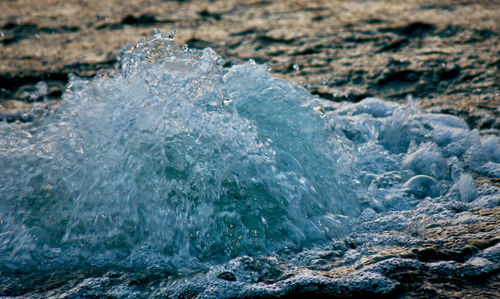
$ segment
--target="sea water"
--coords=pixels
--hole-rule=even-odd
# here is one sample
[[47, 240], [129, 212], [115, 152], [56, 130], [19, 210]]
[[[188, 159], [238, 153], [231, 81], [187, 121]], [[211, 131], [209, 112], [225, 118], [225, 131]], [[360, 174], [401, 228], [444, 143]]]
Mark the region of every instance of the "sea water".
[[[215, 272], [230, 269], [237, 280], [252, 282], [256, 272], [269, 268], [281, 271], [280, 264], [273, 259], [286, 253], [288, 264], [299, 265], [297, 252], [325, 247], [353, 231], [359, 224], [387, 214], [413, 210], [424, 200], [457, 201], [483, 207], [496, 207], [499, 201], [497, 189], [485, 195], [476, 189], [471, 173], [491, 176], [500, 173], [500, 137], [481, 136], [461, 119], [451, 115], [423, 113], [413, 103], [398, 104], [370, 97], [358, 103], [340, 104], [326, 102], [294, 84], [271, 76], [265, 65], [258, 65], [252, 61], [226, 68], [221, 57], [209, 48], [201, 50], [175, 46], [173, 37], [156, 32], [153, 37], [144, 38], [122, 50], [120, 72], [91, 79], [72, 78], [57, 110], [29, 128], [0, 122], [0, 271], [7, 273], [45, 272], [74, 267], [139, 270], [159, 267], [182, 280], [182, 286], [172, 279], [162, 292], [204, 285]], [[389, 225], [396, 229], [407, 222], [396, 217]], [[263, 264], [250, 271], [246, 262], [257, 263], [264, 258]], [[210, 273], [186, 282], [185, 278], [197, 273]]]

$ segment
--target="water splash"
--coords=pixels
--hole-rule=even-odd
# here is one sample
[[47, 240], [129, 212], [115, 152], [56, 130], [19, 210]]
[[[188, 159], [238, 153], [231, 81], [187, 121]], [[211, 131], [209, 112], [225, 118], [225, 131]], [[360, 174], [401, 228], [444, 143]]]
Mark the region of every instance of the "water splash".
[[74, 259], [74, 253], [97, 264], [101, 263], [150, 264], [173, 264], [175, 269], [195, 267], [200, 262], [225, 259], [243, 254], [256, 254], [289, 246], [301, 246], [338, 236], [336, 214], [358, 214], [361, 206], [353, 184], [347, 181], [350, 162], [340, 142], [325, 133], [323, 119], [307, 101], [313, 97], [302, 89], [282, 80], [271, 78], [265, 67], [249, 63], [224, 70], [221, 59], [210, 49], [185, 51], [174, 44], [173, 38], [158, 33], [122, 50], [122, 72], [112, 77], [96, 78], [92, 80], [73, 79], [58, 112], [45, 119], [38, 130], [32, 134], [10, 126], [2, 127], [2, 169], [3, 219], [2, 232], [17, 235], [11, 239], [3, 238], [3, 252], [10, 253], [2, 261], [8, 264], [40, 263], [38, 253], [63, 251], [57, 261]]
[[210, 49], [199, 50], [176, 47], [173, 34], [166, 38], [158, 31], [150, 38], [144, 38], [122, 49], [121, 73], [88, 80], [73, 78], [57, 112], [44, 119], [38, 127], [26, 130], [11, 124], [0, 123], [0, 266], [4, 269], [43, 269], [88, 263], [98, 266], [157, 266], [188, 273], [243, 255], [261, 255], [292, 247], [303, 248], [330, 241], [345, 234], [362, 211], [382, 211], [410, 209], [426, 196], [474, 201], [477, 196], [466, 171], [498, 171], [500, 160], [499, 137], [482, 138], [476, 131], [470, 131], [461, 119], [447, 115], [423, 114], [415, 106], [390, 103], [371, 98], [356, 104], [337, 106], [323, 102], [296, 85], [270, 76], [266, 67], [250, 62], [225, 69], [221, 58]]

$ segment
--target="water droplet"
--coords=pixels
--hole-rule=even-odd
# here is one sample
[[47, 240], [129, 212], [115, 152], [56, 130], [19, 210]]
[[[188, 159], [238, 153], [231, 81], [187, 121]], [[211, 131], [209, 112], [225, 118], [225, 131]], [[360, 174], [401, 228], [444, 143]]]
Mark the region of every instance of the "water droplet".
[[39, 98], [44, 97], [48, 94], [48, 85], [43, 81], [39, 81], [35, 86], [36, 89], [29, 95], [30, 99], [35, 100]]
[[162, 35], [160, 31], [156, 28], [153, 29], [154, 38], [159, 39], [163, 36]]
[[316, 113], [323, 114], [324, 114], [324, 108], [320, 106], [317, 106], [313, 107], [313, 109]]
[[172, 29], [169, 35], [168, 34], [168, 39], [174, 40], [176, 36], [176, 29]]

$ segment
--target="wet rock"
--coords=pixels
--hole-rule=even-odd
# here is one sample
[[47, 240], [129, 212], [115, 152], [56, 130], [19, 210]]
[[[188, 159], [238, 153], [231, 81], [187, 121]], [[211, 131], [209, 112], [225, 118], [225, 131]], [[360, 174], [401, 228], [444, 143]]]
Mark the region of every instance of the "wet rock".
[[227, 272], [223, 272], [217, 275], [218, 278], [223, 279], [229, 281], [236, 281], [236, 275], [235, 277], [234, 273], [226, 271]]
[[424, 35], [432, 33], [436, 28], [434, 25], [422, 22], [415, 22], [402, 26], [403, 27], [384, 28], [378, 29], [382, 32], [391, 32], [408, 37], [412, 38], [419, 37], [423, 37]]
[[[60, 98], [70, 72], [82, 76], [92, 76], [100, 69], [112, 70], [122, 44], [134, 42], [138, 36], [151, 32], [154, 26], [167, 33], [173, 26], [179, 29], [179, 43], [186, 43], [195, 47], [211, 47], [230, 61], [243, 61], [253, 57], [258, 62], [270, 65], [274, 74], [296, 82], [304, 82], [310, 92], [335, 101], [358, 101], [366, 97], [373, 96], [403, 101], [409, 93], [426, 109], [448, 113], [456, 113], [468, 121], [471, 126], [497, 134], [500, 127], [495, 120], [500, 118], [498, 88], [498, 60], [495, 54], [500, 27], [491, 19], [497, 8], [482, 2], [476, 4], [473, 11], [470, 5], [460, 5], [448, 0], [439, 4], [423, 5], [421, 0], [386, 5], [384, 1], [369, 1], [370, 5], [357, 6], [353, 3], [332, 3], [321, 1], [305, 5], [295, 1], [264, 1], [243, 5], [238, 2], [212, 1], [209, 6], [201, 1], [154, 1], [145, 6], [138, 0], [125, 4], [118, 1], [109, 2], [106, 6], [113, 9], [101, 9], [99, 3], [83, 4], [78, 1], [66, 1], [63, 9], [51, 9], [50, 5], [61, 7], [55, 2], [26, 6], [8, 2], [2, 3], [0, 59], [0, 76], [14, 79], [0, 87], [8, 92], [0, 92], [2, 99], [25, 100], [17, 90], [28, 84], [34, 84], [40, 80], [58, 82], [52, 98]], [[476, 112], [485, 113], [488, 117], [475, 120], [471, 116]], [[49, 80], [45, 74], [62, 74]], [[459, 15], [470, 15], [474, 18], [460, 18]], [[27, 75], [36, 77], [26, 82]], [[293, 65], [301, 66], [299, 70], [294, 70]], [[322, 83], [324, 78], [329, 79], [326, 85]], [[336, 91], [345, 86], [350, 88]], [[79, 11], [78, 18], [73, 17]]]

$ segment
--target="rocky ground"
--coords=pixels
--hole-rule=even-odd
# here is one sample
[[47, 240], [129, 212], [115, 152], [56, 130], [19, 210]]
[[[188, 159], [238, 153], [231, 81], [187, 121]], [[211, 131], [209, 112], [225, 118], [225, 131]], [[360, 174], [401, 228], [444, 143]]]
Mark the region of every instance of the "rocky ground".
[[[424, 110], [458, 115], [483, 134], [500, 134], [500, 2], [493, 0], [440, 0], [376, 1], [370, 0], [340, 1], [314, 0], [244, 1], [239, 0], [211, 1], [109, 0], [105, 1], [79, 0], [7, 0], [0, 3], [0, 120], [28, 122], [42, 115], [59, 102], [70, 74], [87, 77], [95, 75], [99, 70], [115, 71], [121, 47], [151, 33], [155, 27], [166, 33], [176, 27], [178, 43], [200, 48], [211, 47], [226, 59], [228, 65], [233, 61], [241, 62], [250, 59], [270, 65], [273, 75], [301, 84], [313, 93], [331, 101], [358, 101], [370, 95], [396, 101], [416, 100]], [[473, 254], [494, 246], [499, 242], [500, 213], [497, 208], [474, 211], [485, 217], [473, 225], [456, 225], [452, 223], [422, 224], [418, 231], [424, 241], [414, 248], [400, 248], [380, 255], [379, 260], [388, 256], [409, 258], [419, 261], [452, 261], [463, 264]], [[401, 285], [396, 295], [405, 297], [496, 297], [500, 288], [499, 270], [463, 277], [448, 277], [425, 268], [398, 269], [391, 274]], [[476, 185], [487, 183], [500, 184], [500, 178], [476, 177]], [[4, 285], [0, 290], [1, 295], [22, 295], [22, 288], [9, 294], [10, 285]], [[45, 286], [51, 288], [50, 279]]]
[[179, 43], [199, 48], [211, 46], [230, 63], [233, 59], [240, 62], [250, 58], [269, 65], [275, 75], [302, 84], [313, 93], [335, 101], [357, 101], [369, 95], [402, 102], [410, 95], [425, 109], [463, 116], [471, 126], [486, 132], [500, 130], [500, 42], [499, 1], [476, 1], [453, 0], [437, 1], [416, 0], [404, 1], [165, 1], [140, 0], [127, 1], [127, 5], [118, 0], [98, 1], [52, 1], [24, 0], [20, 1], [2, 1], [0, 21], [0, 87], [1, 111], [8, 121], [28, 121], [32, 116], [20, 113], [34, 102], [45, 99], [58, 100], [71, 73], [81, 76], [91, 76], [101, 69], [110, 70], [114, 69], [122, 46], [152, 32], [155, 27], [168, 34], [173, 27], [177, 29]]

